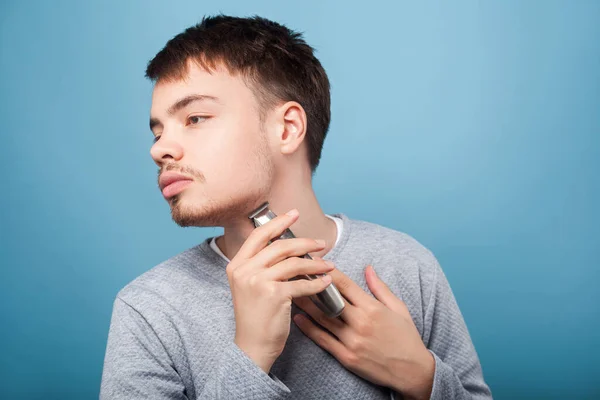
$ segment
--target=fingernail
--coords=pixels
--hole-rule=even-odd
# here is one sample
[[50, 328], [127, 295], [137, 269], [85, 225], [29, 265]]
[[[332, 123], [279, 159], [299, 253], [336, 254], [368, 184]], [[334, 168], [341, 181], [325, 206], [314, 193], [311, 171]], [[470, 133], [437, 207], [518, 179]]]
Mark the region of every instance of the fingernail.
[[324, 247], [326, 244], [325, 240], [320, 239], [316, 239], [318, 240], [315, 240], [317, 244], [318, 245]]
[[298, 215], [298, 211], [297, 209], [293, 209], [289, 211], [285, 214], [291, 217], [294, 217]]
[[326, 260], [325, 263], [326, 264], [330, 267], [332, 268], [334, 267], [334, 263], [328, 260]]
[[327, 284], [331, 283], [332, 279], [330, 275], [323, 275], [325, 276], [321, 277], [322, 281], [326, 284]]

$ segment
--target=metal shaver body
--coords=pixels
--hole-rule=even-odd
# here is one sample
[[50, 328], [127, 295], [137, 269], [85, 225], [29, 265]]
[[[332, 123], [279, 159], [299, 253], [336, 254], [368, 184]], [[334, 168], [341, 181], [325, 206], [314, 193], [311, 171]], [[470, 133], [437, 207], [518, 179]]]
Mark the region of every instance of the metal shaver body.
[[[336, 317], [340, 315], [344, 308], [345, 304], [343, 298], [338, 290], [332, 282], [328, 287], [321, 292], [311, 296], [310, 297], [320, 310], [324, 312], [329, 317]], [[277, 216], [276, 214], [269, 209], [269, 202], [262, 205], [249, 216], [256, 228], [263, 225]], [[295, 236], [290, 229], [286, 229], [282, 235], [271, 240], [285, 239], [294, 238]], [[320, 278], [322, 275], [306, 274], [308, 275], [301, 275], [292, 279], [307, 279], [312, 280]], [[309, 254], [306, 254], [302, 257], [309, 259], [313, 259]]]

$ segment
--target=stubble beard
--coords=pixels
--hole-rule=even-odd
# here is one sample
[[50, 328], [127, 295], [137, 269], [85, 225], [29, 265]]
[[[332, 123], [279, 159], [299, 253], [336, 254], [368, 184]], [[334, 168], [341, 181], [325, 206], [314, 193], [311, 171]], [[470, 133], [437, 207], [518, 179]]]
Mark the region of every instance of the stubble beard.
[[273, 165], [266, 152], [266, 143], [262, 139], [254, 151], [254, 164], [245, 166], [255, 171], [259, 178], [255, 186], [244, 193], [239, 193], [224, 200], [204, 199], [201, 205], [193, 203], [193, 199], [187, 199], [183, 201], [184, 192], [170, 198], [171, 214], [173, 221], [182, 227], [204, 227], [223, 226], [247, 216], [264, 202], [268, 200], [273, 176]]

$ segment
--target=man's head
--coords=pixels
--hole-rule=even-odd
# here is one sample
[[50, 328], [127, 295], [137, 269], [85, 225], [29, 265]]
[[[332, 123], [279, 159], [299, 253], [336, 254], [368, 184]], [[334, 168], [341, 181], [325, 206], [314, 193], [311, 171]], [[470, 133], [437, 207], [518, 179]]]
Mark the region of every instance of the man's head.
[[173, 218], [180, 226], [216, 226], [246, 214], [268, 198], [273, 182], [289, 168], [305, 168], [310, 176], [317, 167], [330, 120], [330, 102], [329, 81], [322, 66], [300, 35], [279, 24], [259, 17], [247, 18], [218, 16], [206, 18], [173, 38], [148, 64], [146, 76], [154, 82], [150, 126], [156, 138], [150, 154], [160, 168], [159, 175], [170, 170], [194, 179], [176, 195], [169, 197]]

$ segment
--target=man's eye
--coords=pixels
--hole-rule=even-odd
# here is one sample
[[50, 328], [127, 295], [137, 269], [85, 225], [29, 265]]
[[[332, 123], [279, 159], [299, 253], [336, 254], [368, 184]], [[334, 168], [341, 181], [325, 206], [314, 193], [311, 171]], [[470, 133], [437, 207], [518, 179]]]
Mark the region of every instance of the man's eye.
[[155, 143], [160, 139], [161, 135], [158, 135], [154, 137], [153, 142], [154, 143]]
[[188, 118], [188, 121], [194, 125], [204, 121], [205, 120], [209, 118], [205, 116], [192, 116]]

